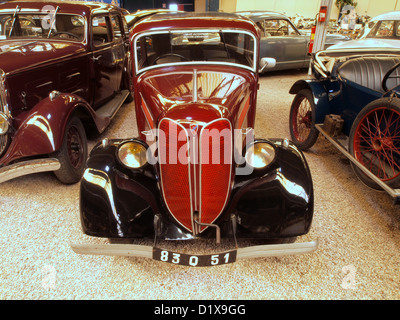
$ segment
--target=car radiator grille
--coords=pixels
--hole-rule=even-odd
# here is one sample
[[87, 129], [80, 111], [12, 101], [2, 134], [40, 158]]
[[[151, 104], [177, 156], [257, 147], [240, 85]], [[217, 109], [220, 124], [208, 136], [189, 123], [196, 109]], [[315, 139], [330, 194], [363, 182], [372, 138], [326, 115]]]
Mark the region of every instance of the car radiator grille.
[[164, 199], [169, 211], [176, 220], [187, 229], [194, 233], [202, 232], [207, 226], [197, 224], [196, 221], [202, 224], [211, 224], [219, 217], [225, 207], [231, 187], [233, 143], [231, 124], [227, 119], [218, 119], [207, 124], [202, 127], [197, 127], [195, 132], [190, 124], [182, 124], [170, 119], [164, 118], [159, 125], [160, 133], [158, 143], [158, 148], [160, 167], [161, 185]]

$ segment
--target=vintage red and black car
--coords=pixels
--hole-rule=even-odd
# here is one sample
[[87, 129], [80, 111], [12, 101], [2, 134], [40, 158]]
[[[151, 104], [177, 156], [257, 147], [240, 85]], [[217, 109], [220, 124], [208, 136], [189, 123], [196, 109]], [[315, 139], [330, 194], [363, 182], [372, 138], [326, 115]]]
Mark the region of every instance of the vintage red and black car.
[[[97, 237], [155, 239], [154, 247], [132, 244], [108, 244], [104, 245], [76, 244], [72, 246], [76, 253], [137, 255], [163, 261], [194, 266], [224, 264], [252, 255], [253, 246], [216, 254], [200, 256], [159, 249], [156, 242], [167, 240], [182, 240], [216, 237], [217, 243], [223, 238], [236, 240], [240, 238], [273, 239], [291, 239], [309, 232], [312, 220], [314, 199], [311, 175], [304, 155], [287, 139], [254, 139], [254, 128], [259, 72], [259, 31], [251, 20], [228, 14], [209, 14], [180, 13], [172, 15], [154, 15], [136, 25], [132, 31], [135, 103], [139, 137], [104, 141], [92, 149], [81, 184], [80, 198], [81, 222], [85, 234]], [[256, 256], [313, 252], [316, 248], [316, 242], [264, 245], [257, 249]], [[261, 59], [264, 67], [273, 66], [273, 59]]]
[[121, 10], [117, 7], [103, 4], [57, 2], [47, 1], [14, 1], [0, 4], [0, 135], [0, 182], [30, 173], [44, 171], [54, 171], [59, 180], [65, 183], [74, 183], [80, 180], [84, 171], [88, 151], [86, 134], [93, 131], [98, 133], [103, 131], [124, 101], [132, 95], [131, 55], [127, 24]]

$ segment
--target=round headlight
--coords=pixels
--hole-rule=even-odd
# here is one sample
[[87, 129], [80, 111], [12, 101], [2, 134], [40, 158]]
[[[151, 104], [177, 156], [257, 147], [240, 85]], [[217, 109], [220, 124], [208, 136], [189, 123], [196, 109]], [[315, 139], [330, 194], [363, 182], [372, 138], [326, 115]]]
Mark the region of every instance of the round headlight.
[[147, 163], [147, 157], [146, 155], [147, 151], [146, 147], [141, 144], [137, 142], [127, 142], [120, 146], [118, 152], [118, 156], [121, 162], [126, 166], [130, 168], [139, 168]]
[[270, 144], [268, 143], [260, 142], [252, 145], [247, 149], [245, 156], [246, 162], [255, 168], [262, 168], [268, 165], [274, 160], [275, 156], [275, 151], [274, 147]]
[[0, 135], [3, 135], [7, 133], [9, 126], [9, 124], [8, 119], [6, 115], [0, 112]]

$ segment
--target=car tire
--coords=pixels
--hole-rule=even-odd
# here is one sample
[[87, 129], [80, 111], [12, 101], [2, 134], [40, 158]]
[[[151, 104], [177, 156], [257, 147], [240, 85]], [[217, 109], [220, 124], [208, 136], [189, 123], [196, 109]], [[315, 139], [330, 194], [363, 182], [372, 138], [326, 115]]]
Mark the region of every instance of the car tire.
[[[366, 167], [380, 179], [392, 188], [400, 187], [400, 99], [394, 98], [382, 98], [373, 101], [363, 108], [354, 121], [351, 130], [349, 138], [349, 152], [355, 159]], [[362, 182], [374, 189], [381, 190], [380, 186], [366, 175], [356, 165], [352, 164], [352, 167], [355, 173]]]
[[312, 92], [308, 89], [303, 89], [297, 93], [292, 103], [290, 111], [289, 123], [290, 129], [291, 139], [297, 147], [304, 151], [305, 151], [312, 147], [315, 143], [318, 137], [319, 133], [315, 126], [315, 109], [314, 98]]
[[69, 119], [69, 120], [65, 129], [63, 143], [60, 149], [53, 154], [60, 162], [61, 166], [59, 170], [54, 171], [55, 176], [64, 184], [71, 184], [79, 182], [83, 174], [86, 164], [88, 154], [87, 139], [85, 131], [81, 121], [78, 117], [74, 116]]

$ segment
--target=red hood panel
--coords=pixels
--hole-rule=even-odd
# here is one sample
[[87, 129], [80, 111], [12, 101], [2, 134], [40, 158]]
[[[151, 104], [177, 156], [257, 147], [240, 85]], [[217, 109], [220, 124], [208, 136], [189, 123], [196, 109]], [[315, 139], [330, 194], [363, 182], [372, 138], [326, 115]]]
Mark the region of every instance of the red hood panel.
[[51, 41], [37, 40], [31, 39], [33, 40], [4, 40], [0, 41], [0, 68], [7, 73], [11, 73], [20, 71], [24, 69], [30, 69], [44, 63], [62, 59], [63, 57], [68, 58], [75, 54], [80, 53], [85, 51], [84, 45], [80, 43], [57, 41]]
[[249, 96], [251, 91], [251, 87], [255, 80], [252, 74], [247, 71], [231, 73], [227, 72], [220, 66], [216, 67], [206, 66], [208, 67], [197, 66], [193, 68], [181, 67], [152, 70], [139, 77], [137, 85], [137, 90], [143, 98], [150, 113], [155, 122], [168, 115], [168, 117], [177, 120], [193, 116], [189, 105], [196, 105], [198, 109], [202, 105], [208, 105], [209, 109], [215, 109], [214, 115], [209, 115], [213, 119], [207, 119], [210, 121], [217, 118], [225, 117], [229, 114], [236, 115], [244, 102]]

